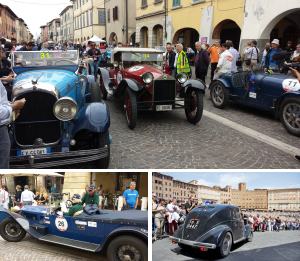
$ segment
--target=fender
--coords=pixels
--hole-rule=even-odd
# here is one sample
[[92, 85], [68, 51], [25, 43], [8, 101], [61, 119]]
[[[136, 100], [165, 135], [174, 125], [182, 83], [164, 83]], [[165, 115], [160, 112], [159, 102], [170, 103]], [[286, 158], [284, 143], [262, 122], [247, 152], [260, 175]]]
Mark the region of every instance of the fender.
[[[109, 234], [102, 245], [101, 249], [106, 248], [110, 242], [110, 241], [119, 236], [124, 234], [138, 237], [139, 238], [147, 244], [148, 238], [148, 233], [146, 229], [135, 227], [128, 226], [124, 227], [121, 227], [115, 230]], [[100, 249], [99, 250], [100, 252]]]
[[72, 135], [75, 136], [75, 134], [79, 131], [83, 129], [86, 129], [92, 132], [103, 133], [107, 131], [110, 125], [110, 115], [108, 107], [104, 102], [96, 102], [88, 104], [87, 104], [81, 109], [79, 113], [80, 115], [77, 119], [73, 121], [74, 127], [72, 131]]
[[198, 89], [204, 93], [206, 87], [202, 81], [191, 79], [187, 80], [182, 86], [187, 89], [184, 90], [186, 91], [190, 88], [193, 88]]
[[274, 105], [275, 109], [275, 113], [276, 117], [278, 116], [281, 104], [284, 99], [290, 97], [296, 98], [300, 98], [300, 92], [298, 91], [296, 92], [287, 92], [282, 95], [276, 100]]
[[8, 219], [12, 219], [18, 223], [28, 234], [29, 232], [29, 228], [30, 228], [28, 220], [24, 218], [24, 217], [17, 213], [11, 212], [10, 212], [2, 207], [0, 207], [0, 225], [4, 220]]
[[143, 87], [141, 86], [134, 80], [126, 78], [125, 78], [120, 82], [119, 86], [122, 86], [121, 90], [122, 89], [123, 91], [124, 86], [128, 86], [132, 91], [136, 92], [140, 91]]
[[198, 238], [197, 239], [196, 241], [201, 242], [212, 243], [216, 245], [218, 247], [224, 234], [229, 231], [232, 235], [232, 231], [229, 226], [220, 224], [222, 225], [220, 225], [216, 226]]
[[229, 82], [225, 80], [227, 79], [222, 78], [218, 78], [220, 79], [215, 80], [214, 79], [210, 85], [216, 81], [221, 82], [226, 88], [230, 88], [232, 86], [228, 83]]
[[104, 84], [105, 89], [109, 92], [110, 92], [110, 87], [108, 86], [112, 85], [112, 83], [110, 79], [109, 72], [106, 68], [98, 67], [98, 73], [101, 74], [102, 79]]

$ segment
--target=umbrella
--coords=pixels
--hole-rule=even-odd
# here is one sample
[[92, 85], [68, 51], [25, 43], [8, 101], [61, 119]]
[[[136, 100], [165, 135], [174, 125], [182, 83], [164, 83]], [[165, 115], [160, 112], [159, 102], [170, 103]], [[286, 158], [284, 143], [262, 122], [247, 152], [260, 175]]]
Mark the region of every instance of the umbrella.
[[99, 36], [94, 35], [93, 37], [88, 40], [94, 42], [97, 44], [101, 43], [105, 43], [107, 41], [100, 39], [102, 38], [97, 37]]

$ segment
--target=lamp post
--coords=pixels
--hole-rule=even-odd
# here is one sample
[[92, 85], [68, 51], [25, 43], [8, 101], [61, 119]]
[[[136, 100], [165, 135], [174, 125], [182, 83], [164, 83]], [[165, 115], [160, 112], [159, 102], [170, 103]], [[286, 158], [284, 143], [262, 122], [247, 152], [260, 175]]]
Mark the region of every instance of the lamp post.
[[128, 46], [128, 0], [125, 0], [125, 13], [126, 11], [125, 18], [125, 25], [126, 29], [125, 27], [126, 39], [126, 43]]

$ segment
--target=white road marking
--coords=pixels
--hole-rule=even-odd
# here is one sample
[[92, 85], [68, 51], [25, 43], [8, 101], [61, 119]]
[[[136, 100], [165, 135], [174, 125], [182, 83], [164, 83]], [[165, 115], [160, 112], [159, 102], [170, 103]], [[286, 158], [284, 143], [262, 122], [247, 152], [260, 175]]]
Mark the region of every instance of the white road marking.
[[228, 119], [206, 110], [203, 110], [203, 115], [226, 126], [231, 128], [244, 134], [271, 146], [275, 148], [293, 156], [293, 157], [296, 155], [300, 155], [300, 149], [296, 147], [290, 145], [279, 140], [272, 138], [271, 137], [254, 130], [232, 121]]

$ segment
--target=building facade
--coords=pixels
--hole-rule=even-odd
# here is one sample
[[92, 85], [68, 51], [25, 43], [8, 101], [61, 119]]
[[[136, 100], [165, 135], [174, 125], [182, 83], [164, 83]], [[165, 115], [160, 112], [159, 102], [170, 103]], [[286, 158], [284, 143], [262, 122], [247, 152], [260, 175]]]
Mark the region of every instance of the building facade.
[[116, 45], [119, 41], [123, 44], [129, 44], [134, 45], [136, 36], [135, 37], [136, 25], [136, 0], [127, 0], [123, 1], [115, 0], [105, 0], [106, 20], [106, 39], [109, 45]]
[[41, 29], [40, 41], [43, 42], [45, 42], [49, 40], [49, 30], [48, 32], [49, 28], [47, 25], [44, 25], [40, 27]]
[[266, 189], [261, 189], [247, 190], [246, 183], [239, 183], [238, 189], [232, 189], [231, 192], [231, 204], [236, 205], [242, 208], [243, 209], [252, 209], [256, 210], [267, 211], [268, 209], [268, 190]]
[[165, 4], [167, 2], [164, 0], [136, 0], [136, 42], [142, 47], [154, 47], [161, 46], [165, 45], [166, 41], [165, 34], [167, 26], [167, 8]]
[[104, 38], [106, 34], [105, 31], [105, 26], [106, 20], [105, 15], [104, 0], [71, 0], [73, 4], [74, 16], [74, 41], [77, 43], [81, 43], [87, 41], [95, 35], [101, 38]]
[[296, 189], [290, 188], [292, 189], [281, 189], [269, 190], [268, 193], [268, 210], [272, 211], [276, 210], [277, 211], [300, 211], [300, 188], [294, 188]]
[[22, 18], [17, 18], [16, 21], [16, 37], [17, 43], [22, 43], [23, 41], [28, 42], [32, 40], [33, 36], [30, 32], [27, 26], [27, 25]]
[[17, 37], [16, 22], [17, 18], [18, 18], [16, 14], [11, 10], [11, 8], [5, 5], [0, 4], [0, 35], [1, 39], [3, 37], [8, 39], [15, 38]]
[[182, 181], [177, 180], [173, 180], [173, 198], [175, 198], [181, 203], [182, 203], [186, 202], [189, 198], [190, 197], [197, 197], [197, 186], [191, 183], [187, 183]]
[[67, 41], [73, 42], [74, 40], [74, 33], [73, 14], [73, 5], [70, 5], [63, 9], [63, 10], [60, 14], [60, 37], [62, 42], [69, 42]]
[[152, 189], [153, 193], [155, 193], [158, 198], [162, 198], [166, 200], [171, 200], [173, 197], [173, 177], [159, 173], [154, 172], [152, 175]]
[[47, 24], [48, 28], [48, 40], [56, 42], [56, 43], [59, 42], [60, 36], [60, 18], [57, 18], [52, 20]]

